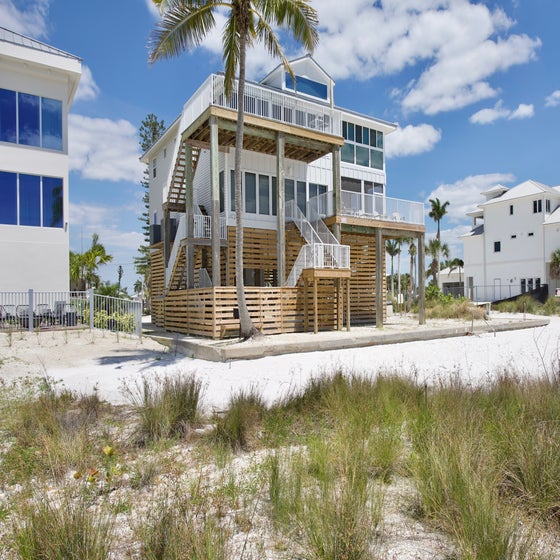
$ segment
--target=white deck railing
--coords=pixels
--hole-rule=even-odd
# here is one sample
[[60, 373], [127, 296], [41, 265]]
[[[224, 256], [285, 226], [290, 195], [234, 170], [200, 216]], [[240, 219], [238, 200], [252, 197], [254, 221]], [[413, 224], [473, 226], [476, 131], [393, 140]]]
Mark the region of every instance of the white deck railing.
[[[201, 239], [207, 239], [211, 238], [211, 234], [212, 226], [211, 227], [212, 220], [211, 216], [204, 215], [200, 214], [194, 214], [194, 238]], [[220, 239], [227, 239], [227, 229], [226, 220], [224, 216], [220, 216]]]
[[[355, 193], [347, 191], [341, 191], [341, 215], [358, 217], [395, 222], [404, 222], [413, 224], [424, 225], [425, 215], [423, 203], [386, 197], [382, 195]], [[308, 208], [307, 212], [309, 216], [317, 216], [322, 218], [334, 215], [334, 193], [329, 191], [311, 199], [308, 203]]]
[[[252, 83], [246, 83], [244, 101], [244, 107], [245, 113], [304, 128], [340, 136], [342, 132], [342, 119], [340, 111], [332, 108], [326, 104], [306, 100], [291, 93]], [[237, 80], [233, 86], [233, 93], [227, 99], [224, 92], [224, 75], [213, 74], [209, 76], [187, 102], [183, 108], [181, 128], [183, 130], [187, 127], [211, 105], [237, 110], [238, 106], [237, 97]]]
[[346, 245], [315, 243], [304, 245], [301, 249], [286, 282], [287, 287], [294, 287], [298, 281], [302, 271], [306, 269], [323, 269], [327, 268], [334, 269], [350, 269], [350, 247]]

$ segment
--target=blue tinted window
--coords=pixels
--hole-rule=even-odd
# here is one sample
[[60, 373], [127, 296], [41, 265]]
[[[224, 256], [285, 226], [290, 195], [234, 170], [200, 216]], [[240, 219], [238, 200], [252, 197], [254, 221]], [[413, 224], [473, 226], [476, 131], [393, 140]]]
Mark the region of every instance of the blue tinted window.
[[341, 159], [343, 162], [354, 163], [354, 145], [347, 142], [345, 142], [341, 150]]
[[376, 150], [372, 149], [371, 151], [370, 149], [370, 167], [378, 169], [383, 170], [383, 152]]
[[43, 227], [52, 227], [63, 228], [63, 182], [61, 178], [43, 177], [42, 181], [43, 185]]
[[270, 214], [270, 198], [269, 177], [264, 175], [259, 175], [259, 214], [267, 215]]
[[0, 172], [0, 224], [4, 224], [17, 225], [17, 178], [16, 173]]
[[17, 139], [16, 134], [16, 93], [5, 89], [0, 89], [0, 141], [16, 143]]
[[294, 200], [294, 180], [290, 179], [285, 179], [285, 201], [287, 202], [293, 200]]
[[40, 138], [39, 101], [39, 97], [33, 95], [22, 93], [18, 93], [18, 100], [19, 128], [19, 143], [21, 144], [40, 147]]
[[297, 204], [300, 209], [302, 213], [306, 214], [306, 204], [307, 200], [306, 195], [306, 182], [297, 181]]
[[62, 150], [62, 102], [58, 100], [46, 98], [41, 98], [41, 124], [42, 132], [41, 139], [43, 148], [58, 150]]
[[[328, 95], [328, 90], [327, 85], [300, 76], [296, 76], [296, 86], [298, 92], [302, 93], [323, 99], [327, 99]], [[294, 89], [294, 82], [290, 74], [286, 72], [286, 87], [290, 89]]]
[[31, 175], [19, 174], [19, 189], [20, 225], [33, 226], [41, 226], [40, 186], [40, 177]]

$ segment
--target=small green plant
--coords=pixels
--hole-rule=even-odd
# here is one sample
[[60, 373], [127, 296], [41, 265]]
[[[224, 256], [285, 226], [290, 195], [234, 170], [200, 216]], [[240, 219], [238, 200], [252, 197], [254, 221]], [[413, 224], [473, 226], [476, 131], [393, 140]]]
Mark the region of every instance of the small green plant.
[[241, 390], [232, 396], [226, 412], [216, 418], [216, 425], [214, 433], [214, 438], [216, 442], [234, 451], [247, 450], [255, 446], [267, 408], [262, 397], [254, 387], [247, 390]]
[[66, 560], [72, 558], [87, 560], [105, 560], [109, 555], [113, 532], [113, 523], [107, 514], [90, 509], [84, 500], [64, 494], [58, 497], [37, 496], [24, 508], [14, 525], [15, 549], [21, 560]]
[[137, 439], [139, 443], [156, 442], [160, 440], [184, 436], [197, 419], [202, 389], [202, 383], [193, 375], [176, 374], [172, 376], [156, 377], [151, 380], [144, 377], [141, 382], [133, 386], [124, 386], [123, 392], [133, 404], [140, 419], [137, 431]]

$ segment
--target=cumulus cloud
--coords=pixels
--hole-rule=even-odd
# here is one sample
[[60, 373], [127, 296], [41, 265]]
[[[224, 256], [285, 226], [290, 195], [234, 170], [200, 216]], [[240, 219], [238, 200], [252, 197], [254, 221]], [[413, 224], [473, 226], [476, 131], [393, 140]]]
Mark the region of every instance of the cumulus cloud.
[[481, 3], [472, 3], [466, 0], [386, 0], [382, 3], [365, 0], [356, 0], [350, 3], [337, 0], [323, 0], [318, 6], [321, 37], [316, 57], [335, 78], [369, 79], [374, 76], [394, 74], [422, 64], [422, 70], [418, 77], [398, 93], [398, 99], [405, 111], [421, 111], [430, 114], [461, 108], [479, 100], [497, 96], [497, 89], [488, 81], [495, 73], [533, 60], [541, 40], [523, 35], [507, 34], [514, 23], [501, 9], [492, 9]]
[[145, 3], [149, 12], [154, 18], [159, 20], [160, 16], [158, 8], [155, 5], [152, 0], [145, 0]]
[[82, 100], [90, 100], [94, 99], [98, 96], [99, 92], [99, 88], [94, 79], [92, 73], [90, 69], [87, 65], [82, 65], [82, 74], [76, 94], [75, 101]]
[[47, 19], [50, 2], [50, 0], [32, 0], [24, 3], [25, 7], [19, 7], [22, 3], [14, 2], [14, 0], [0, 0], [0, 12], [2, 15], [2, 26], [12, 31], [38, 39], [46, 38], [47, 34]]
[[399, 128], [394, 132], [386, 136], [385, 143], [385, 153], [387, 158], [415, 155], [426, 152], [431, 151], [440, 140], [442, 135], [441, 131], [428, 124], [422, 124], [417, 126], [409, 125], [403, 128]]
[[483, 125], [492, 123], [498, 120], [503, 119], [513, 120], [518, 119], [530, 118], [534, 116], [534, 106], [531, 104], [520, 104], [516, 109], [512, 110], [503, 107], [503, 103], [500, 99], [493, 108], [485, 108], [473, 114], [469, 119], [470, 123]]
[[427, 196], [425, 202], [429, 211], [429, 199], [439, 198], [441, 202], [450, 201], [445, 219], [451, 223], [458, 224], [467, 220], [466, 213], [475, 209], [477, 205], [484, 201], [481, 193], [498, 184], [512, 183], [515, 179], [514, 174], [494, 173], [470, 176], [450, 184], [444, 184], [440, 185]]
[[111, 181], [118, 181], [122, 180], [136, 182], [141, 180], [143, 166], [138, 159], [140, 155], [136, 133], [136, 128], [130, 122], [123, 119], [116, 121], [104, 118], [94, 118], [72, 114], [69, 117], [69, 149], [70, 169], [80, 174], [83, 178], [88, 179]]
[[560, 105], [560, 90], [556, 90], [546, 98], [545, 105], [547, 107], [555, 107], [559, 105]]

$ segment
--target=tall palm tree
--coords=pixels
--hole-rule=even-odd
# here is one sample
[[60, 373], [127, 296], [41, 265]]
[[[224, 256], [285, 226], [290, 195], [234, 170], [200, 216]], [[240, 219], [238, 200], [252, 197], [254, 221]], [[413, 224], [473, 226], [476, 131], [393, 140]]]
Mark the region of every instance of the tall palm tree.
[[432, 261], [430, 264], [429, 273], [432, 277], [431, 284], [438, 286], [439, 284], [439, 266], [440, 254], [447, 258], [449, 257], [449, 246], [445, 243], [442, 244], [438, 239], [430, 239], [425, 248], [427, 254], [432, 257]]
[[400, 253], [400, 244], [395, 240], [388, 240], [386, 243], [386, 250], [387, 254], [391, 257], [391, 295], [394, 296], [394, 257]]
[[416, 260], [417, 248], [414, 242], [414, 238], [410, 238], [408, 241], [409, 248], [408, 250], [410, 257], [410, 286], [411, 296], [414, 297], [415, 295], [415, 276]]
[[294, 77], [274, 29], [278, 27], [286, 28], [308, 52], [313, 51], [318, 42], [317, 13], [309, 4], [309, 0], [153, 0], [162, 13], [162, 18], [152, 35], [149, 62], [179, 55], [183, 51], [197, 48], [206, 36], [216, 25], [215, 12], [226, 9], [227, 18], [222, 34], [222, 46], [225, 71], [225, 94], [227, 98], [233, 91], [235, 74], [238, 70], [237, 95], [237, 118], [235, 164], [236, 259], [235, 275], [240, 321], [240, 336], [247, 339], [257, 333], [249, 315], [245, 297], [243, 275], [243, 216], [241, 178], [241, 159], [244, 131], [244, 97], [246, 70], [246, 50], [258, 42], [263, 43], [271, 55], [280, 58], [288, 72]]
[[441, 220], [447, 213], [447, 207], [451, 202], [447, 201], [442, 204], [438, 197], [434, 199], [428, 199], [431, 205], [431, 209], [429, 213], [429, 217], [435, 221], [437, 225], [437, 231], [436, 238], [439, 242], [441, 240], [440, 235], [440, 224]]

